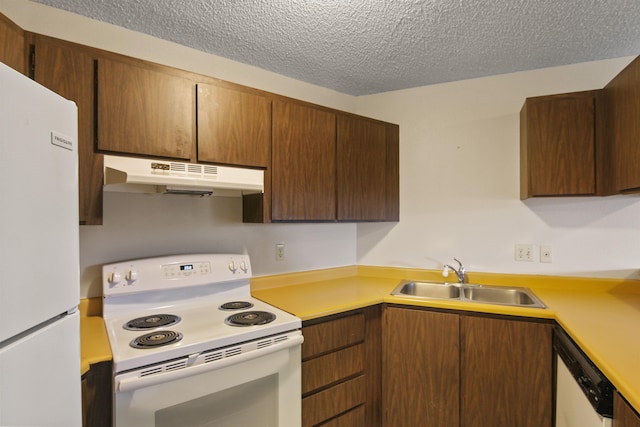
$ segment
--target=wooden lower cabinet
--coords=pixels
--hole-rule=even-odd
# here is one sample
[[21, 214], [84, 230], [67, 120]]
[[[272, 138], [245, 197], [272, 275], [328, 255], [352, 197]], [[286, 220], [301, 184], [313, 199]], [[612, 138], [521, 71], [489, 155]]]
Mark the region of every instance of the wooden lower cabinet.
[[387, 306], [384, 310], [382, 325], [382, 345], [383, 427], [415, 426], [470, 427], [552, 427], [553, 380], [552, 324], [508, 317], [474, 315], [410, 308]]
[[450, 427], [459, 425], [459, 366], [460, 362], [459, 345], [459, 316], [454, 314], [401, 308], [389, 307], [384, 310], [383, 320], [382, 339], [383, 425], [390, 427], [408, 427], [428, 425], [434, 427]]
[[302, 349], [302, 427], [318, 426], [329, 427], [371, 427], [380, 425], [380, 305], [305, 322], [303, 326], [303, 335], [305, 339]]
[[553, 377], [552, 324], [492, 317], [472, 316], [462, 315], [460, 321], [461, 362], [460, 367], [461, 376], [460, 395], [461, 414], [460, 425], [464, 427], [551, 427], [553, 420]]
[[82, 418], [84, 427], [112, 427], [112, 361], [107, 361], [91, 365], [89, 370], [82, 377]]
[[614, 410], [613, 427], [640, 427], [640, 416], [624, 399], [617, 391], [614, 395]]

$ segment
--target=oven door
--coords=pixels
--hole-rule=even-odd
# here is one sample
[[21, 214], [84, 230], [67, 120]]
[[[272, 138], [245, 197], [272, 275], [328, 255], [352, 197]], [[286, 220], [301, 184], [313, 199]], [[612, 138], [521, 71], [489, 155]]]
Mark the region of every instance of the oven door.
[[[192, 356], [187, 358], [116, 375], [114, 379], [114, 418], [116, 427], [134, 426], [139, 427], [194, 427], [198, 426], [233, 427], [250, 424], [249, 420], [265, 427], [292, 427], [301, 425], [301, 346], [303, 338], [299, 330], [287, 334], [233, 347]], [[264, 346], [266, 340], [273, 340], [272, 344]]]

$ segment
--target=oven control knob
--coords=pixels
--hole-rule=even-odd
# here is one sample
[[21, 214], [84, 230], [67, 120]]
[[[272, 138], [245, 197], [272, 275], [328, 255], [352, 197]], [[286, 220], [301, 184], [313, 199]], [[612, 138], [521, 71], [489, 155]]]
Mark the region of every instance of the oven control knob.
[[125, 278], [128, 282], [133, 282], [137, 280], [138, 279], [138, 275], [137, 271], [134, 270], [130, 270], [126, 273]]
[[233, 272], [234, 274], [237, 270], [237, 269], [233, 260], [231, 260], [228, 265], [229, 270]]
[[244, 260], [242, 261], [241, 261], [240, 265], [240, 269], [245, 273], [247, 273], [248, 269]]
[[112, 286], [112, 287], [116, 285], [122, 280], [122, 276], [121, 273], [117, 272], [111, 272], [107, 278], [108, 283]]

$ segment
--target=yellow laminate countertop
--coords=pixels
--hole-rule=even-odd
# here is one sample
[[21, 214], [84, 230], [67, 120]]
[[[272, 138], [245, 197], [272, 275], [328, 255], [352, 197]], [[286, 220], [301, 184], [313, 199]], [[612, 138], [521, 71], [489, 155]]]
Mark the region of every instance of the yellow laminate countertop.
[[89, 370], [91, 365], [101, 362], [113, 360], [104, 322], [101, 316], [101, 298], [82, 299], [79, 306], [80, 316], [80, 332], [81, 354], [81, 375], [83, 375]]
[[360, 266], [256, 278], [252, 278], [252, 295], [299, 317], [304, 321], [380, 303], [389, 303], [550, 319], [554, 319], [578, 344], [636, 410], [640, 411], [640, 370], [637, 365], [640, 360], [640, 281], [635, 280], [492, 274], [488, 273], [469, 273], [469, 281], [473, 283], [529, 287], [545, 304], [547, 309], [524, 308], [443, 300], [429, 300], [414, 298], [396, 297], [389, 295], [402, 279], [443, 281], [440, 271]]

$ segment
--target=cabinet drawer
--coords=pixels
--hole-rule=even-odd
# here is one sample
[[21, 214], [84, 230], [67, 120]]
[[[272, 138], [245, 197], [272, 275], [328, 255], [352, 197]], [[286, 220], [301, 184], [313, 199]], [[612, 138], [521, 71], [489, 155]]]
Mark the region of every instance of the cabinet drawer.
[[365, 402], [365, 376], [360, 376], [305, 398], [302, 401], [302, 427], [310, 427], [347, 411]]
[[303, 360], [343, 347], [364, 341], [365, 331], [365, 318], [363, 313], [359, 313], [354, 315], [309, 326], [303, 328], [303, 335], [305, 339], [302, 348], [302, 356]]
[[364, 368], [363, 343], [303, 362], [302, 367], [302, 391], [303, 395], [312, 391], [357, 374], [363, 372]]
[[361, 405], [344, 414], [339, 416], [332, 420], [326, 423], [322, 424], [322, 427], [369, 427], [366, 423], [366, 417], [365, 405]]

